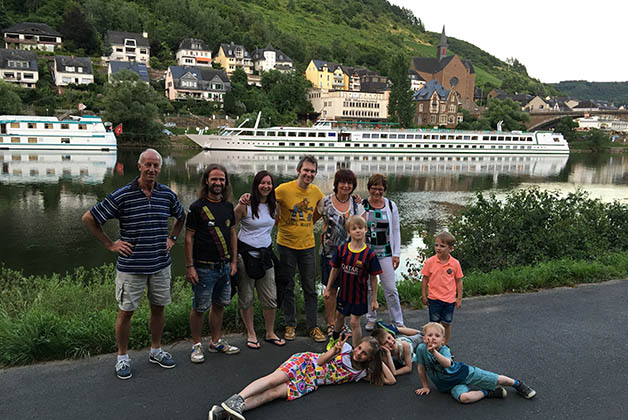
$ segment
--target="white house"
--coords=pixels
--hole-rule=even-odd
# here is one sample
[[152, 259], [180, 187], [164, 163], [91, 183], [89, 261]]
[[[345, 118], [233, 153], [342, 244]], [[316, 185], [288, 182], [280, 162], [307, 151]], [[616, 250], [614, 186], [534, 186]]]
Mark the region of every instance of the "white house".
[[232, 89], [225, 69], [176, 66], [169, 66], [166, 76], [165, 83], [166, 88], [165, 93], [170, 100], [184, 100], [189, 99], [210, 101], [221, 103], [224, 101], [224, 94]]
[[89, 57], [59, 56], [55, 56], [53, 68], [53, 73], [54, 81], [56, 86], [66, 86], [70, 84], [84, 85], [94, 83], [94, 78], [91, 60]]
[[254, 66], [254, 70], [260, 73], [263, 71], [277, 70], [283, 72], [288, 72], [293, 70], [293, 60], [280, 50], [275, 48], [269, 43], [266, 48], [256, 49], [252, 57]]
[[176, 60], [178, 65], [183, 66], [211, 67], [212, 59], [212, 52], [203, 40], [192, 38], [185, 38], [180, 44], [176, 53]]
[[115, 61], [138, 62], [143, 63], [150, 67], [150, 48], [147, 31], [141, 34], [137, 33], [113, 31], [107, 31], [107, 38], [112, 49], [111, 54], [106, 61]]
[[37, 57], [36, 52], [12, 49], [0, 49], [0, 79], [12, 83], [18, 84], [23, 87], [31, 88], [35, 88], [38, 81], [38, 70]]
[[24, 22], [11, 26], [3, 31], [4, 42], [6, 48], [23, 49], [27, 50], [34, 49], [51, 52], [62, 45], [62, 35], [46, 24], [30, 22]]

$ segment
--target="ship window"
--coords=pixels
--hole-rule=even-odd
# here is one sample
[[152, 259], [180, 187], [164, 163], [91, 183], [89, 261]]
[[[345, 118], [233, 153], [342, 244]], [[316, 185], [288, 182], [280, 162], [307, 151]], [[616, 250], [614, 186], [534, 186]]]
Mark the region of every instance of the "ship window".
[[556, 137], [553, 138], [554, 142], [560, 142], [560, 138]]
[[345, 147], [349, 147], [352, 145], [349, 143], [345, 143]]
[[267, 132], [267, 136], [276, 136], [275, 132], [269, 132], [271, 131]]
[[[396, 137], [398, 137], [398, 139], [405, 139], [406, 137], [406, 135], [404, 134], [400, 134]], [[411, 138], [410, 136], [407, 138]]]
[[44, 126], [45, 129], [53, 129], [53, 124], [51, 123], [45, 123]]
[[497, 140], [497, 137], [496, 136], [492, 136], [491, 135], [490, 140], [493, 141]]
[[[456, 140], [462, 140], [462, 135], [457, 135], [456, 138]], [[465, 139], [468, 140], [468, 136], [465, 136]]]
[[29, 137], [28, 139], [28, 143], [37, 143], [37, 138], [33, 137]]
[[79, 130], [85, 130], [87, 129], [87, 125], [85, 124], [79, 124]]
[[265, 132], [263, 131], [256, 131], [256, 136], [265, 136]]
[[453, 148], [455, 146], [451, 144], [448, 145], [449, 148]]
[[298, 135], [298, 137], [306, 137], [306, 132], [299, 132]]
[[296, 137], [296, 132], [288, 132], [288, 136], [291, 137]]
[[305, 146], [305, 143], [299, 143], [300, 148], [301, 147]]
[[309, 143], [310, 148], [311, 147], [314, 147], [315, 145], [315, 143]]
[[[410, 134], [409, 134], [405, 137], [408, 139], [414, 139], [415, 137], [414, 135]], [[420, 135], [418, 135], [417, 134], [416, 139], [420, 139]]]
[[519, 137], [513, 137], [512, 140], [515, 141], [519, 141]]
[[279, 146], [285, 146], [285, 142], [279, 142]]
[[372, 137], [373, 139], [377, 139], [379, 138], [379, 134], [374, 133], [373, 135], [372, 133]]
[[384, 148], [388, 146], [385, 144], [382, 144], [379, 146]]
[[444, 148], [447, 146], [443, 144], [442, 145], [441, 143], [440, 148]]
[[456, 148], [461, 148], [461, 145], [456, 145]]
[[35, 123], [29, 122], [28, 124], [28, 128], [30, 129], [34, 129], [37, 128], [37, 124]]
[[291, 142], [290, 141], [289, 146], [293, 146], [291, 147], [295, 146], [295, 143]]
[[12, 122], [10, 126], [12, 127], [10, 128], [20, 128], [20, 123], [18, 122]]
[[20, 143], [20, 138], [18, 137], [11, 137], [11, 143]]
[[371, 137], [370, 133], [364, 133], [362, 136], [362, 138], [371, 138]]
[[533, 137], [528, 137], [527, 136], [526, 141], [531, 142], [533, 141], [532, 138]]
[[383, 139], [388, 138], [388, 135], [386, 134], [381, 134], [381, 138]]
[[69, 126], [69, 124], [65, 123], [67, 124], [61, 124], [61, 129], [67, 129], [71, 128]]
[[498, 136], [497, 140], [499, 141], [503, 141], [504, 140], [504, 136]]
[[285, 137], [286, 135], [286, 133], [284, 132], [280, 132], [282, 131], [278, 132], [278, 136], [281, 137]]
[[69, 144], [70, 142], [70, 138], [61, 138], [61, 143], [64, 144]]
[[390, 134], [389, 137], [391, 139], [396, 139], [397, 137], [397, 135], [395, 134]]
[[314, 132], [309, 132], [308, 135], [308, 137], [316, 137], [316, 133]]
[[449, 135], [448, 134], [447, 139], [452, 140], [456, 139], [455, 138], [455, 136], [453, 135]]

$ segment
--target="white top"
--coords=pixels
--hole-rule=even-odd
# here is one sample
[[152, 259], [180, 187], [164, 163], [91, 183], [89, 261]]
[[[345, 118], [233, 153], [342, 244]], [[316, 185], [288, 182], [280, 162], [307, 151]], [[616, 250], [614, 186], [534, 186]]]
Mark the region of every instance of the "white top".
[[273, 228], [275, 224], [275, 219], [270, 215], [268, 205], [267, 203], [259, 203], [258, 212], [258, 217], [254, 218], [252, 216], [252, 209], [250, 205], [246, 206], [247, 214], [240, 221], [241, 226], [238, 235], [238, 239], [250, 246], [256, 248], [265, 248], [271, 245], [272, 241], [271, 234]]

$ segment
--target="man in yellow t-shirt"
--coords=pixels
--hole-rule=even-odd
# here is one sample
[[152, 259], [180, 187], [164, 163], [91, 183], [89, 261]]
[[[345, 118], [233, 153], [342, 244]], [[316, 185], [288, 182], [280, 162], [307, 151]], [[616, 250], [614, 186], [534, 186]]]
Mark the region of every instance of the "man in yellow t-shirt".
[[314, 224], [320, 217], [316, 211], [317, 203], [323, 196], [319, 188], [312, 184], [317, 172], [317, 161], [313, 156], [307, 155], [301, 158], [297, 166], [298, 179], [279, 185], [275, 191], [276, 199], [280, 210], [279, 215], [277, 240], [280, 263], [276, 274], [277, 282], [277, 298], [278, 304], [283, 310], [286, 323], [285, 340], [294, 340], [296, 336], [296, 302], [294, 292], [295, 283], [294, 278], [298, 266], [304, 296], [307, 328], [310, 337], [317, 342], [326, 342], [326, 337], [317, 326], [317, 294], [315, 284], [315, 243], [313, 231]]

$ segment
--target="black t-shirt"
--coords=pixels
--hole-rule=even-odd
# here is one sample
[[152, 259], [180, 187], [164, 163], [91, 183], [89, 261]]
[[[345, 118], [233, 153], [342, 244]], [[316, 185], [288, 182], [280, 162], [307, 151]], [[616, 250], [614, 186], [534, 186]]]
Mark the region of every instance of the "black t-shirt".
[[204, 198], [196, 201], [190, 205], [186, 224], [186, 228], [195, 232], [193, 246], [193, 259], [198, 262], [214, 262], [229, 261], [231, 258], [231, 230], [235, 224], [234, 208], [232, 203], [226, 202], [215, 203]]

